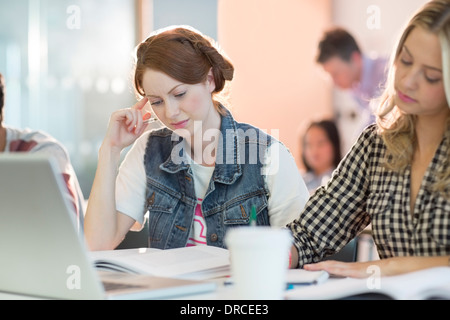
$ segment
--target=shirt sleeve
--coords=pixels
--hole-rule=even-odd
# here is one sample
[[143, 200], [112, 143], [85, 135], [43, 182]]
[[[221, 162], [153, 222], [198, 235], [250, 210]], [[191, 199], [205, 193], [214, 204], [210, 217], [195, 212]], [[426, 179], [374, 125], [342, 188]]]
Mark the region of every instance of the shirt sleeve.
[[370, 161], [373, 137], [375, 126], [371, 126], [362, 133], [355, 144], [341, 162], [326, 185], [319, 188], [311, 197], [299, 217], [288, 225], [294, 237], [294, 243], [298, 250], [300, 267], [307, 263], [316, 262], [338, 251], [342, 248], [370, 223], [370, 217], [366, 211], [366, 201], [369, 193], [370, 175]]
[[7, 135], [6, 140], [6, 146], [5, 150], [8, 152], [27, 152], [45, 155], [51, 157], [56, 163], [63, 180], [67, 188], [67, 192], [63, 193], [75, 215], [78, 230], [82, 230], [83, 226], [84, 216], [86, 204], [76, 173], [72, 165], [69, 154], [64, 145], [53, 137], [43, 131], [39, 131], [28, 129], [21, 129], [5, 126]]
[[275, 142], [268, 148], [264, 167], [265, 173], [265, 179], [270, 195], [268, 202], [268, 209], [270, 222], [271, 226], [278, 227], [284, 227], [290, 222], [297, 218], [304, 207], [309, 197], [309, 193], [292, 155], [286, 147], [281, 143]]
[[64, 194], [70, 206], [74, 210], [76, 218], [77, 227], [78, 231], [83, 229], [84, 216], [86, 204], [77, 176], [70, 160], [69, 155], [65, 148], [57, 142], [52, 143], [48, 143], [37, 152], [42, 153], [46, 153], [55, 160], [59, 167], [62, 178], [66, 186], [67, 190]]
[[146, 132], [140, 137], [136, 141], [125, 156], [119, 168], [118, 175], [116, 179], [116, 188], [115, 192], [116, 202], [116, 210], [131, 217], [141, 225], [144, 223], [145, 207], [146, 173], [144, 163], [144, 156], [147, 142], [150, 132]]

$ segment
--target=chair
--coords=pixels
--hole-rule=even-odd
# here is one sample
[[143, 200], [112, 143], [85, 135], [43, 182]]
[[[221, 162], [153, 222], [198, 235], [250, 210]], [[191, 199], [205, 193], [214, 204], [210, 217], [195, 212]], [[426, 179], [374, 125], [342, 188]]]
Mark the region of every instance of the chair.
[[345, 262], [356, 262], [357, 260], [358, 244], [358, 238], [355, 238], [349, 242], [342, 250], [334, 254], [323, 259], [324, 260], [335, 260]]
[[145, 223], [143, 227], [140, 231], [129, 231], [122, 242], [115, 248], [117, 249], [126, 249], [137, 248], [148, 247], [148, 219], [145, 219]]

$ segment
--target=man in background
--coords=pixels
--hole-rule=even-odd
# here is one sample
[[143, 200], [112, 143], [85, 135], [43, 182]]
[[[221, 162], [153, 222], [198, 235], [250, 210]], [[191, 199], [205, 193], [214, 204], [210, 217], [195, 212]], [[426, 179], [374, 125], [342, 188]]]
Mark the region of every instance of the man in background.
[[[358, 115], [350, 114], [350, 121], [353, 121], [354, 126], [345, 118], [335, 120], [339, 124], [339, 131], [341, 135], [342, 149], [342, 154], [346, 154], [365, 127], [375, 122], [374, 110], [371, 103], [381, 95], [384, 90], [384, 86], [387, 77], [388, 61], [385, 57], [370, 57], [363, 53], [354, 37], [346, 30], [340, 27], [336, 27], [326, 31], [320, 41], [318, 47], [318, 54], [316, 60], [330, 76], [334, 84], [338, 89], [348, 91], [355, 102], [357, 106]], [[371, 233], [371, 226], [369, 226], [364, 234], [358, 238], [358, 245], [361, 249], [357, 257], [358, 261], [366, 261], [374, 259], [378, 259], [378, 255], [374, 249], [374, 243]]]
[[[24, 152], [44, 154], [53, 157], [57, 163], [67, 188], [66, 194], [75, 214], [79, 230], [83, 225], [84, 212], [85, 206], [84, 199], [77, 177], [70, 161], [69, 155], [64, 146], [54, 138], [45, 132], [28, 129], [21, 129], [8, 126], [3, 123], [4, 116], [5, 96], [5, 79], [0, 72], [0, 157], [2, 153]], [[6, 181], [1, 181], [0, 183], [9, 183]]]
[[335, 86], [342, 90], [348, 90], [356, 101], [360, 108], [362, 122], [361, 125], [361, 130], [369, 124], [374, 122], [374, 118], [370, 103], [373, 98], [378, 98], [382, 91], [384, 83], [386, 79], [387, 59], [382, 57], [370, 57], [362, 53], [360, 48], [355, 39], [349, 32], [344, 29], [339, 27], [335, 27], [325, 32], [318, 45], [318, 54], [316, 60], [331, 77]]

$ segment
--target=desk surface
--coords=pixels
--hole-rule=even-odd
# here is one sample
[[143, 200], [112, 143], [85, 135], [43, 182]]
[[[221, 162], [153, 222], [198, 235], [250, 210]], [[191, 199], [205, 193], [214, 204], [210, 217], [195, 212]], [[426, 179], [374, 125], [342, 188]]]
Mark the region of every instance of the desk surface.
[[[224, 284], [227, 278], [217, 278], [219, 279], [210, 280], [217, 283], [217, 290], [211, 292], [199, 294], [194, 294], [175, 297], [169, 300], [237, 300], [234, 289], [235, 289], [233, 285], [226, 285]], [[43, 298], [22, 295], [2, 292], [0, 292], [0, 300], [43, 300]], [[327, 281], [335, 281], [340, 279], [330, 279]]]
[[[365, 283], [366, 279], [336, 278], [330, 278], [322, 284], [299, 287], [285, 291], [285, 299], [317, 299], [321, 300], [326, 299], [352, 300], [356, 299], [361, 300], [389, 300], [390, 298], [383, 294], [387, 290], [355, 290], [355, 288], [361, 288], [361, 284]], [[432, 289], [434, 291], [428, 291], [429, 295], [421, 298], [417, 295], [418, 299], [427, 298], [434, 300], [450, 299], [450, 269], [445, 267], [440, 268], [435, 268], [425, 272], [429, 275], [426, 282], [421, 284], [413, 281], [413, 288]], [[217, 285], [216, 291], [200, 294], [193, 294], [175, 297], [167, 300], [237, 300], [235, 292], [235, 287], [232, 285], [225, 285], [226, 278], [218, 278], [213, 280]], [[42, 300], [43, 298], [0, 292], [0, 300]], [[396, 282], [396, 292], [405, 291], [406, 286], [404, 281], [409, 281], [411, 276], [399, 276], [403, 282]], [[340, 294], [332, 299], [329, 290], [336, 293], [336, 289], [338, 290], [343, 289], [346, 293], [350, 289], [357, 294], [343, 297]], [[386, 287], [391, 280], [385, 279], [386, 282], [380, 283]], [[297, 295], [295, 291], [301, 291], [306, 290]], [[439, 279], [433, 282], [432, 277]], [[421, 292], [416, 290], [416, 294]], [[439, 280], [439, 284], [435, 283]], [[411, 294], [415, 293], [407, 291]]]
[[[211, 292], [200, 294], [187, 295], [175, 297], [170, 300], [235, 300], [234, 295], [233, 286], [229, 285], [224, 285], [226, 278], [219, 278], [221, 279], [210, 280], [217, 283], [217, 290]], [[4, 292], [0, 292], [0, 300], [44, 300], [44, 298], [30, 296], [10, 293]]]

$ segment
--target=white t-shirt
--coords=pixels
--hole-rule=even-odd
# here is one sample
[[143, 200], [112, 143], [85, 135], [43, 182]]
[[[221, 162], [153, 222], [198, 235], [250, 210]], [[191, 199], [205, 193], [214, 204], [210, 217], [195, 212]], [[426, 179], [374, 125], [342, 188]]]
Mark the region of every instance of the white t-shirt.
[[209, 167], [200, 165], [191, 160], [190, 164], [193, 175], [194, 181], [194, 186], [197, 199], [197, 204], [196, 206], [194, 219], [188, 240], [187, 246], [203, 245], [207, 245], [206, 234], [206, 224], [201, 208], [201, 204], [208, 188], [210, 180], [214, 170], [214, 167]]
[[[269, 219], [272, 227], [283, 227], [288, 223], [297, 218], [309, 198], [309, 193], [292, 155], [283, 144], [276, 142], [267, 149], [266, 160], [264, 170], [264, 178], [269, 191], [268, 208]], [[144, 164], [144, 156], [150, 130], [138, 138], [121, 163], [116, 181], [116, 210], [129, 216], [142, 225], [147, 211], [145, 206], [146, 174]], [[201, 202], [207, 190], [214, 167], [206, 167], [193, 163], [191, 167], [194, 177], [194, 186], [198, 201]], [[187, 245], [206, 244], [206, 225], [197, 203], [196, 214]]]

